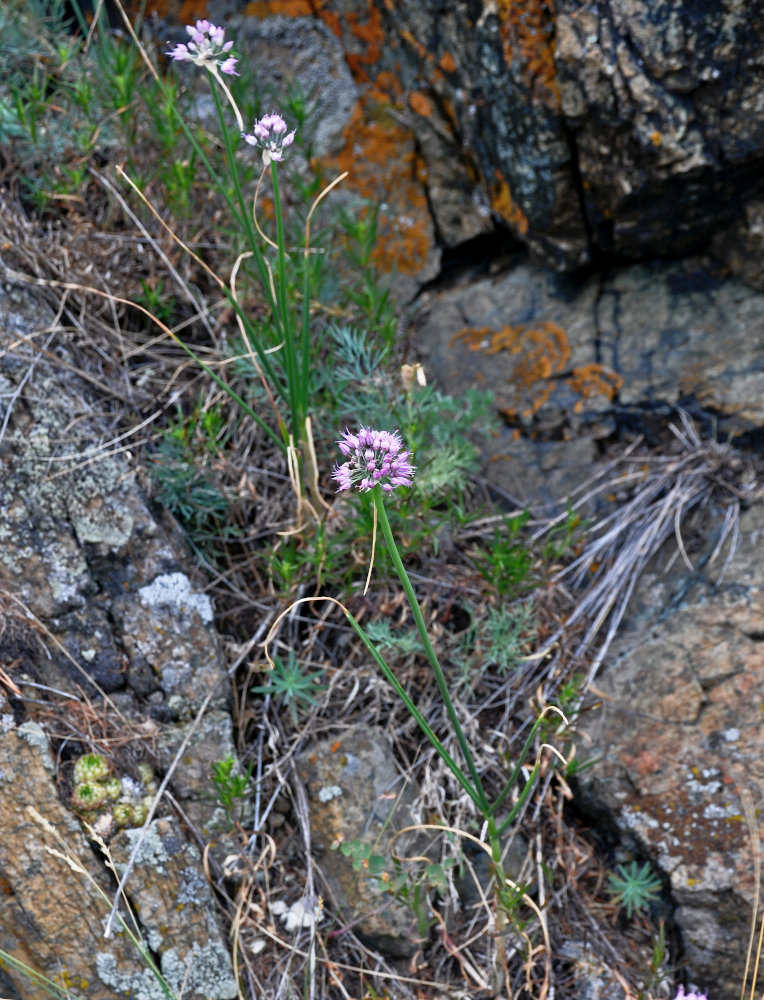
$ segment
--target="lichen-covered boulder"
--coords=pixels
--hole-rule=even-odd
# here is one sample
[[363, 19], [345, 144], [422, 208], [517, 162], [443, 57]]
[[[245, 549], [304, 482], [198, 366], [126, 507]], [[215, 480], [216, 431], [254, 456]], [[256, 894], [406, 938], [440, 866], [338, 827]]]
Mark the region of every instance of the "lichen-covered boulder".
[[[241, 34], [257, 39], [257, 72], [268, 96], [287, 89], [295, 67], [316, 49], [315, 32], [303, 31], [305, 50], [293, 49], [298, 33], [285, 42], [284, 19], [306, 24], [311, 17], [338, 39], [354, 84], [345, 88], [330, 58], [325, 73], [302, 76], [316, 85], [306, 96], [315, 109], [315, 129], [338, 118], [326, 110], [327, 92], [339, 109], [356, 100], [344, 133], [343, 167], [352, 167], [348, 185], [382, 200], [386, 244], [399, 271], [419, 268], [426, 277], [433, 262], [424, 240], [452, 247], [492, 230], [500, 220], [546, 265], [569, 271], [608, 255], [642, 258], [693, 252], [731, 226], [737, 237], [716, 246], [744, 276], [752, 267], [736, 250], [742, 240], [761, 258], [763, 251], [757, 206], [764, 193], [764, 72], [764, 5], [728, 0], [699, 8], [688, 0], [557, 0], [450, 0], [321, 0], [236, 0], [223, 4], [210, 1], [196, 5], [194, 16], [226, 17], [233, 28], [248, 21], [263, 25]], [[156, 0], [147, 5], [176, 30], [187, 7]]]
[[[0, 947], [16, 960], [84, 1000], [110, 1000], [114, 996], [108, 984], [99, 979], [92, 957], [100, 950], [109, 952], [116, 967], [135, 977], [146, 971], [144, 962], [122, 930], [106, 943], [102, 935], [113, 887], [104, 867], [97, 863], [76, 817], [64, 807], [56, 792], [54, 761], [46, 734], [38, 724], [29, 721], [16, 727], [10, 706], [0, 694], [0, 880], [4, 901], [0, 911]], [[50, 995], [44, 984], [28, 979], [18, 968], [7, 965], [3, 970], [24, 1000], [42, 1000]], [[82, 871], [72, 871], [64, 858], [48, 852], [62, 850], [62, 840], [70, 856], [81, 866]], [[99, 898], [99, 888], [106, 898]]]
[[764, 654], [761, 627], [764, 616], [764, 576], [760, 557], [764, 538], [764, 506], [760, 502], [741, 516], [741, 546], [718, 587], [704, 573], [666, 575], [657, 568], [645, 577], [638, 590], [630, 619], [596, 679], [597, 706], [584, 714], [580, 748], [586, 757], [600, 761], [581, 773], [577, 795], [578, 806], [614, 824], [622, 840], [653, 861], [668, 879], [688, 977], [720, 1000], [740, 995], [754, 897], [757, 857], [745, 813], [755, 822], [764, 797], [761, 762], [764, 751]]
[[[105, 939], [102, 930], [114, 889], [112, 878], [89, 845], [81, 819], [110, 841], [116, 858], [123, 865], [156, 796], [158, 779], [144, 756], [144, 742], [155, 739], [162, 721], [168, 767], [203, 702], [207, 702], [211, 717], [199, 719], [190, 755], [199, 749], [199, 761], [178, 761], [176, 799], [204, 836], [228, 831], [212, 800], [210, 760], [233, 752], [227, 702], [227, 676], [210, 600], [200, 587], [178, 539], [154, 518], [136, 473], [124, 455], [103, 445], [110, 431], [96, 413], [98, 401], [66, 356], [62, 365], [35, 349], [34, 331], [55, 326], [46, 305], [20, 288], [0, 288], [0, 635], [0, 658], [10, 678], [7, 700], [0, 695], [0, 890], [0, 949], [83, 1000], [160, 1000], [162, 987], [124, 933]], [[141, 932], [174, 990], [190, 1000], [236, 996], [236, 981], [199, 854], [162, 804], [127, 888]], [[33, 1000], [49, 994], [10, 962], [0, 976], [3, 994]], [[70, 754], [91, 736], [97, 740], [105, 731], [120, 737], [102, 753]], [[80, 860], [74, 872], [46, 846]], [[66, 738], [55, 742], [61, 719], [66, 718]]]
[[[326, 738], [309, 745], [298, 759], [298, 771], [307, 788], [313, 846], [319, 856], [321, 868], [331, 888], [343, 918], [373, 947], [393, 956], [411, 956], [422, 944], [417, 939], [416, 912], [393, 897], [385, 888], [382, 872], [369, 865], [369, 857], [359, 853], [363, 846], [386, 863], [385, 878], [393, 874], [393, 852], [404, 856], [423, 854], [422, 849], [413, 849], [414, 839], [411, 834], [395, 837], [398, 832], [415, 823], [412, 812], [417, 790], [410, 780], [404, 781], [396, 768], [387, 739], [381, 730], [354, 725], [335, 738]], [[354, 845], [356, 850], [346, 854]]]
[[[212, 624], [212, 603], [189, 579], [178, 548], [152, 515], [135, 473], [122, 453], [110, 454], [103, 444], [104, 427], [92, 418], [95, 400], [67, 363], [61, 366], [35, 355], [23, 337], [52, 318], [46, 307], [18, 289], [0, 295], [0, 414], [3, 475], [0, 479], [0, 579], [54, 637], [49, 654], [41, 647], [27, 654], [22, 665], [32, 679], [67, 691], [80, 686], [89, 694], [124, 692], [148, 698], [168, 714], [197, 707], [210, 692], [224, 703], [226, 690], [219, 643]], [[23, 335], [9, 351], [15, 332]]]
[[[409, 123], [423, 161], [421, 175], [439, 240], [450, 247], [490, 228], [492, 215], [509, 225], [539, 259], [559, 269], [573, 269], [605, 252], [636, 257], [684, 253], [701, 245], [727, 225], [747, 226], [746, 206], [761, 195], [764, 154], [763, 9], [760, 0], [752, 5], [729, 0], [699, 9], [685, 0], [610, 0], [594, 5], [578, 0], [508, 0], [479, 4], [458, 0], [445, 5], [437, 0], [332, 0], [316, 5], [269, 1], [241, 6], [250, 17], [311, 10], [338, 35], [357, 84], [378, 94], [377, 108]], [[748, 228], [760, 254], [761, 235]]]
[[735, 277], [720, 275], [707, 259], [690, 258], [682, 262], [630, 266], [579, 283], [519, 259], [506, 272], [423, 294], [418, 301], [413, 334], [427, 373], [456, 399], [474, 386], [491, 390], [505, 423], [501, 431], [484, 442], [487, 476], [521, 502], [560, 501], [590, 477], [601, 445], [621, 429], [644, 428], [652, 413], [670, 413], [680, 404], [724, 434], [749, 434], [764, 426], [764, 297]]

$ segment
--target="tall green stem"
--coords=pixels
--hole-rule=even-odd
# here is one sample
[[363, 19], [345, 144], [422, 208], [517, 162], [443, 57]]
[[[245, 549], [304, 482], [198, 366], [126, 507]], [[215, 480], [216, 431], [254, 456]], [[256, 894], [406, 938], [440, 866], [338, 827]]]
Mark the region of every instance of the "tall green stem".
[[283, 341], [284, 357], [291, 418], [291, 432], [297, 445], [304, 437], [305, 414], [302, 404], [302, 380], [307, 377], [307, 372], [301, 371], [297, 350], [296, 335], [289, 307], [287, 292], [287, 275], [285, 241], [282, 207], [281, 203], [277, 164], [272, 161], [270, 165], [273, 190], [274, 206], [277, 233], [276, 290], [276, 304]]
[[488, 819], [489, 813], [489, 806], [482, 783], [452, 701], [445, 676], [429, 637], [423, 615], [409, 578], [399, 554], [385, 509], [383, 491], [377, 486], [372, 492], [380, 526], [390, 555], [413, 614], [419, 635], [431, 666], [451, 724], [469, 772], [476, 794], [476, 802], [482, 814]]

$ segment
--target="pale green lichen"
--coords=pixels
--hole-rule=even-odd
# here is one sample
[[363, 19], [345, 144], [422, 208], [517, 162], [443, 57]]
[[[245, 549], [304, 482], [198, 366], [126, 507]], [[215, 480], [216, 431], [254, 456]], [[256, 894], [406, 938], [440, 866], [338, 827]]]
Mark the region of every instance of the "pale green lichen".
[[212, 605], [208, 596], [192, 590], [191, 582], [185, 574], [177, 572], [159, 576], [151, 583], [139, 589], [139, 597], [144, 605], [153, 608], [159, 606], [169, 606], [177, 610], [182, 614], [196, 613], [204, 624], [209, 624], [213, 619]]
[[136, 860], [139, 863], [154, 866], [159, 872], [163, 871], [163, 865], [170, 859], [156, 827], [156, 823], [152, 822], [146, 831], [131, 829], [125, 831], [128, 842], [130, 854], [134, 849], [138, 839], [142, 835], [142, 840]]
[[230, 956], [220, 942], [211, 941], [202, 946], [195, 940], [190, 951], [182, 959], [175, 948], [168, 949], [160, 958], [162, 972], [170, 985], [179, 993], [183, 989], [189, 994], [216, 998], [216, 1000], [232, 1000], [238, 995], [237, 984], [233, 974]]
[[21, 736], [33, 747], [39, 750], [45, 767], [50, 772], [54, 772], [54, 766], [47, 736], [41, 726], [37, 723], [33, 721], [27, 721], [18, 726], [17, 732]]
[[133, 1000], [166, 1000], [167, 994], [154, 974], [147, 967], [139, 971], [121, 971], [114, 955], [106, 952], [98, 952], [95, 958], [97, 973], [104, 984], [112, 989], [119, 996], [129, 997]]

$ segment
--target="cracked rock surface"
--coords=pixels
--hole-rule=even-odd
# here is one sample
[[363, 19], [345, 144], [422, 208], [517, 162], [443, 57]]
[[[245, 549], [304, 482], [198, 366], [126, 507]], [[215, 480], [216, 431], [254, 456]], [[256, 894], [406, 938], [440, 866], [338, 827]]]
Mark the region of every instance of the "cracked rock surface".
[[764, 729], [761, 710], [764, 703], [764, 575], [760, 558], [764, 541], [764, 506], [760, 503], [741, 515], [742, 542], [720, 585], [701, 574], [667, 576], [657, 571], [644, 577], [634, 601], [633, 612], [596, 680], [596, 707], [582, 716], [586, 721], [580, 747], [588, 757], [601, 759], [597, 766], [582, 773], [576, 800], [584, 809], [615, 824], [621, 839], [649, 857], [667, 877], [676, 909], [674, 915], [691, 981], [703, 983], [710, 996], [731, 997], [739, 993], [753, 903], [755, 863], [750, 834], [745, 819], [747, 805], [755, 812], [764, 800]]
[[[24, 696], [0, 698], [0, 948], [83, 1000], [155, 1000], [165, 994], [124, 932], [105, 940], [102, 932], [115, 886], [101, 858], [91, 847], [76, 816], [68, 807], [72, 767], [66, 744], [79, 741], [57, 738], [55, 708], [63, 698], [76, 735], [78, 714], [87, 719], [88, 702], [135, 741], [140, 755], [144, 741], [162, 742], [163, 765], [168, 765], [206, 695], [212, 696], [210, 709], [193, 735], [194, 760], [181, 759], [171, 787], [185, 814], [209, 838], [224, 832], [210, 796], [209, 762], [234, 752], [226, 699], [226, 672], [208, 598], [191, 576], [181, 544], [153, 516], [136, 475], [123, 455], [103, 445], [111, 433], [87, 384], [72, 371], [59, 340], [50, 348], [65, 364], [57, 364], [37, 348], [33, 332], [51, 326], [52, 315], [43, 303], [19, 289], [1, 288], [0, 307], [0, 610], [16, 609], [12, 627], [2, 618], [0, 656]], [[237, 995], [229, 951], [221, 933], [199, 853], [162, 802], [147, 845], [127, 885], [148, 949], [172, 986], [190, 1000]], [[29, 981], [17, 968], [0, 970], [0, 993], [12, 1000], [37, 1000], [50, 994], [42, 984]], [[138, 831], [128, 827], [111, 841], [114, 858], [122, 865]], [[46, 697], [48, 733], [30, 713]], [[75, 872], [48, 848], [79, 858]]]
[[[316, 12], [340, 40], [357, 86], [372, 90], [380, 107], [391, 103], [395, 117], [408, 122], [423, 158], [422, 179], [439, 242], [450, 248], [492, 228], [493, 220], [502, 220], [528, 247], [536, 260], [568, 272], [607, 253], [640, 259], [693, 252], [725, 228], [743, 228], [728, 248], [719, 247], [732, 265], [751, 270], [735, 251], [742, 237], [762, 253], [761, 235], [749, 213], [764, 194], [764, 3], [727, 0], [700, 6], [687, 0], [556, 0], [519, 0], [476, 3], [471, 0], [403, 0], [394, 4], [368, 0], [334, 0]], [[233, 7], [258, 13], [263, 6], [242, 3]]]
[[736, 435], [754, 432], [764, 424], [764, 297], [735, 277], [720, 277], [704, 258], [689, 258], [680, 262], [632, 265], [578, 283], [517, 257], [499, 274], [422, 294], [412, 324], [412, 337], [429, 377], [457, 399], [473, 386], [492, 390], [505, 423], [502, 430], [485, 443], [487, 478], [523, 503], [553, 502], [565, 496], [588, 479], [602, 443], [623, 427], [643, 430], [652, 413], [668, 413], [679, 404], [700, 419], [715, 420], [719, 431]]

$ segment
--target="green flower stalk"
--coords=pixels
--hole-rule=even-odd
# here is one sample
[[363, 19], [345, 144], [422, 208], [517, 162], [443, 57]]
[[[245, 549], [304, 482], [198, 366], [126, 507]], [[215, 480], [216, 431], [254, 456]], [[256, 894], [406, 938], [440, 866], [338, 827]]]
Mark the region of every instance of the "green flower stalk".
[[[340, 493], [354, 489], [372, 493], [375, 510], [390, 555], [411, 609], [422, 644], [432, 669], [451, 725], [467, 769], [467, 776], [453, 760], [418, 712], [413, 711], [413, 702], [386, 665], [383, 671], [414, 716], [430, 742], [476, 805], [485, 820], [499, 891], [503, 889], [504, 877], [501, 865], [501, 847], [499, 830], [448, 688], [446, 677], [428, 634], [424, 617], [394, 540], [383, 497], [399, 487], [412, 485], [415, 468], [411, 463], [411, 453], [405, 449], [399, 434], [362, 427], [355, 435], [347, 429], [337, 444], [346, 461], [336, 466], [333, 475]], [[385, 663], [361, 629], [359, 633], [378, 664]]]

